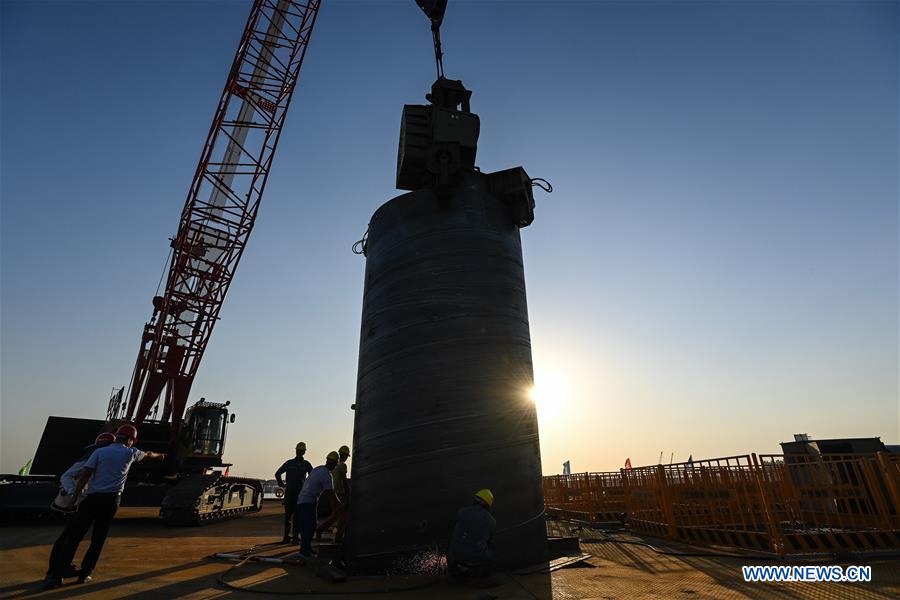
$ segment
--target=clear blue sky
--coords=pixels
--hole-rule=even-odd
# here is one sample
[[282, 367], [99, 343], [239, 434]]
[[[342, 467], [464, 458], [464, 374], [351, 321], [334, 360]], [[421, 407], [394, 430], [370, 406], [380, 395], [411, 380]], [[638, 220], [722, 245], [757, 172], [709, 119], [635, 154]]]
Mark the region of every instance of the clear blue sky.
[[[519, 165], [555, 184], [552, 196], [538, 195], [537, 221], [523, 235], [537, 383], [561, 398], [540, 408], [544, 471], [553, 474], [569, 458], [575, 470], [602, 470], [656, 462], [660, 451], [679, 459], [774, 451], [796, 431], [822, 437], [878, 435], [888, 442], [900, 442], [898, 382], [898, 3], [890, 2], [450, 2], [443, 31], [447, 75], [464, 80], [482, 124], [478, 164], [487, 171]], [[249, 2], [3, 2], [2, 10], [2, 241], [0, 450], [4, 472], [19, 467], [32, 455], [48, 414], [100, 418], [111, 386], [126, 385], [178, 216], [249, 8]], [[364, 259], [349, 252], [375, 209], [392, 196], [400, 111], [404, 103], [421, 103], [434, 77], [429, 27], [412, 0], [387, 2], [324, 1], [254, 232], [194, 386], [194, 399], [230, 400], [238, 415], [226, 451], [236, 471], [265, 477], [304, 439], [314, 459], [351, 439]]]

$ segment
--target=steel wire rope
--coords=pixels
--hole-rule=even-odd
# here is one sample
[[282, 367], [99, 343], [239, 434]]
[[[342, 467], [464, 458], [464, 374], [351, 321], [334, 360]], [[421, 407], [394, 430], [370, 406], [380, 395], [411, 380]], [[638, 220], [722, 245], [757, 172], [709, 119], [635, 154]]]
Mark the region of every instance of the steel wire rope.
[[524, 526], [544, 516], [545, 516], [545, 510], [543, 510], [536, 515], [525, 520], [515, 525], [498, 530], [493, 535], [500, 535], [519, 528]]
[[[173, 247], [170, 242], [170, 246], [168, 254], [163, 266], [156, 290], [155, 289], [154, 297], [158, 296], [161, 287], [162, 281], [166, 274], [170, 269], [170, 264], [173, 251]], [[137, 370], [137, 360], [134, 364], [127, 388], [127, 394], [122, 397], [124, 398], [130, 396], [132, 384], [133, 383], [135, 374]], [[127, 411], [127, 399], [122, 407], [122, 412]], [[111, 418], [119, 418], [118, 416], [114, 416]]]
[[170, 269], [170, 263], [173, 251], [173, 247], [170, 242], [170, 248], [161, 273], [155, 293], [158, 296], [161, 285], [164, 276]]

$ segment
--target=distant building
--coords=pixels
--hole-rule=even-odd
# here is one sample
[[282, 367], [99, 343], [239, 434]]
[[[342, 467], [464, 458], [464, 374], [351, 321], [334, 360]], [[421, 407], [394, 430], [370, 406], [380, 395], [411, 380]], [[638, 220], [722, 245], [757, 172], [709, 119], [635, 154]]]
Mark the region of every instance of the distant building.
[[816, 456], [842, 454], [865, 454], [877, 452], [890, 452], [890, 448], [881, 441], [880, 437], [825, 439], [815, 440], [809, 438], [808, 434], [795, 434], [793, 442], [784, 442], [780, 444], [785, 455], [812, 455]]

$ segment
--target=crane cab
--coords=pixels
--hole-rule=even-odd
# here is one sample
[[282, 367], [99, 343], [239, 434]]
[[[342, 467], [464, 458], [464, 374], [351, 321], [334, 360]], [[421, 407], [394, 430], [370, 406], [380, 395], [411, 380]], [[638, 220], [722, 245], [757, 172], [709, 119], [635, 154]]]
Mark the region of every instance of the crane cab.
[[229, 414], [227, 407], [230, 403], [222, 403], [208, 402], [204, 398], [187, 409], [185, 413], [178, 439], [178, 454], [182, 464], [204, 468], [224, 466], [221, 459], [224, 449], [227, 425], [234, 422], [234, 414]]

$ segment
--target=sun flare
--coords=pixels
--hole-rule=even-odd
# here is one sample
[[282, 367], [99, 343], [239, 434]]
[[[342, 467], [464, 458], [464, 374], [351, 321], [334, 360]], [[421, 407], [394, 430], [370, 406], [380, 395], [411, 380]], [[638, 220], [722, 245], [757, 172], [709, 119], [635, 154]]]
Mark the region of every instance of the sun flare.
[[537, 410], [539, 420], [543, 421], [556, 416], [561, 412], [564, 406], [566, 394], [565, 387], [559, 379], [545, 372], [537, 371], [535, 374], [535, 383], [528, 393], [529, 398], [535, 403]]

